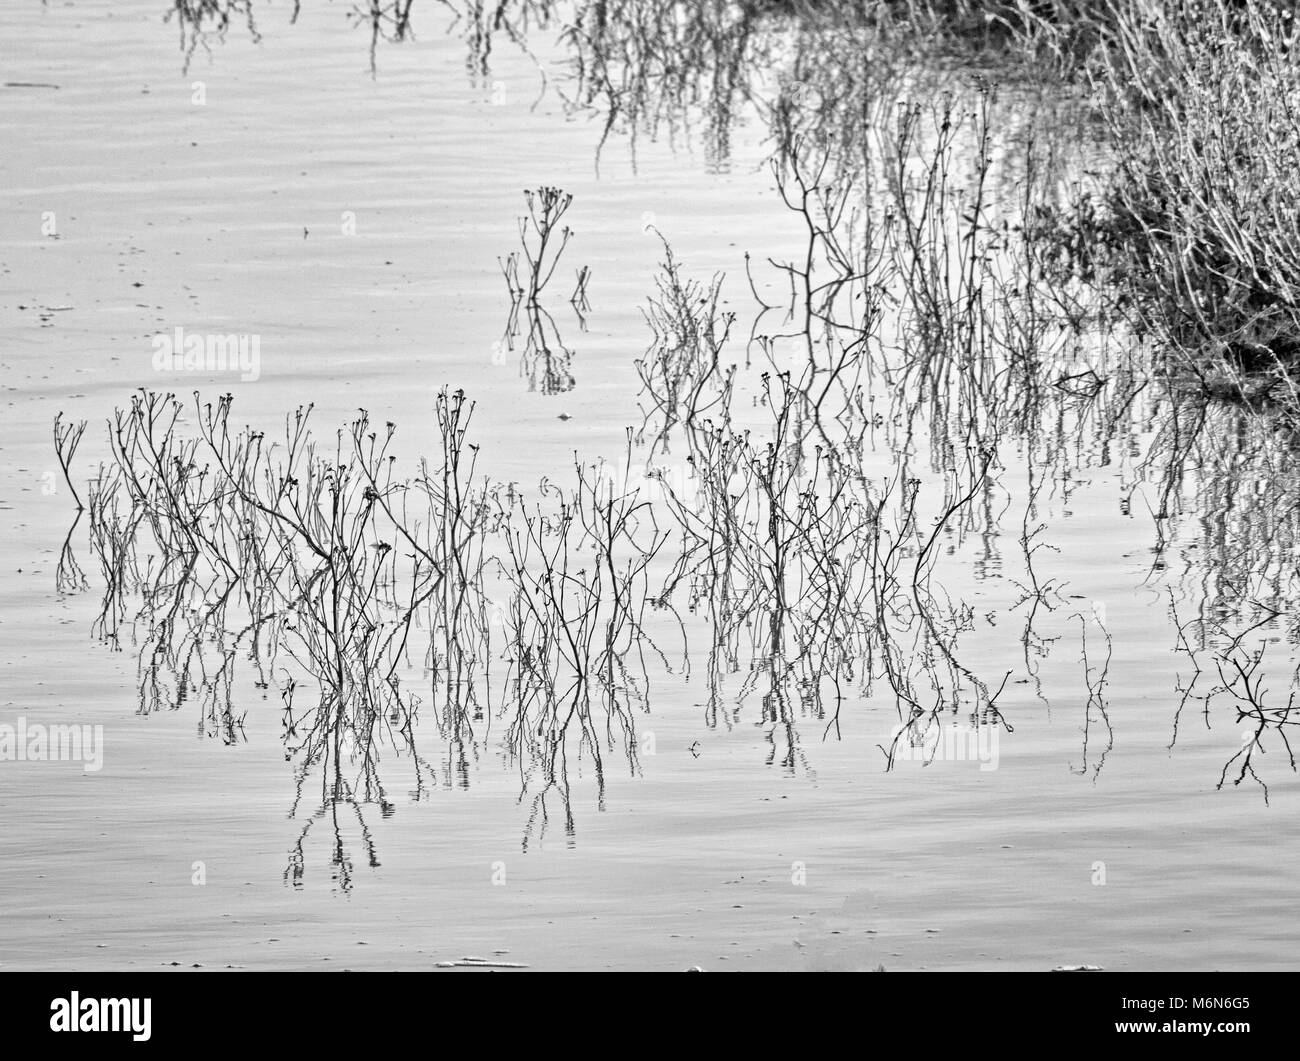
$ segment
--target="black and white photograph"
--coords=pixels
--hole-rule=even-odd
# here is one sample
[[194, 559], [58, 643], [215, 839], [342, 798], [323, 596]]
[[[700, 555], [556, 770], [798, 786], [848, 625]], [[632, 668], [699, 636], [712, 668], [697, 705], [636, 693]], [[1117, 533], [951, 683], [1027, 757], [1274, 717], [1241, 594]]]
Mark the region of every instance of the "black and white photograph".
[[[259, 978], [181, 974], [798, 972], [1040, 974], [1054, 992], [1149, 976], [1149, 993], [1110, 990], [1096, 1034], [1251, 1035], [1250, 991], [1162, 987], [1161, 975], [1290, 973], [1299, 967], [1300, 830], [1300, 14], [1293, 3], [1252, 0], [5, 0], [0, 44], [0, 543], [0, 974], [64, 976], [34, 1019], [52, 1032], [150, 1037], [132, 975], [260, 993]], [[69, 975], [118, 974], [115, 996], [90, 996]]]

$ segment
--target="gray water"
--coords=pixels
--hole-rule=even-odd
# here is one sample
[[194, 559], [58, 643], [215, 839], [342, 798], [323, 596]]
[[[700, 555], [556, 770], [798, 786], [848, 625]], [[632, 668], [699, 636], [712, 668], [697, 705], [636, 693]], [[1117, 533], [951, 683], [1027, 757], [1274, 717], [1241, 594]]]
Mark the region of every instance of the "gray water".
[[[373, 423], [395, 422], [404, 475], [438, 445], [433, 400], [442, 386], [468, 393], [479, 473], [534, 493], [539, 479], [570, 480], [574, 456], [620, 462], [648, 403], [635, 367], [655, 338], [644, 316], [668, 242], [689, 278], [723, 277], [719, 309], [737, 315], [722, 360], [736, 366], [734, 423], [763, 433], [764, 335], [783, 365], [803, 356], [780, 262], [800, 261], [807, 234], [781, 200], [768, 161], [779, 144], [769, 112], [799, 30], [774, 17], [754, 22], [743, 91], [684, 92], [700, 70], [643, 67], [620, 98], [647, 104], [605, 132], [609, 98], [577, 82], [564, 9], [512, 40], [498, 32], [485, 69], [461, 23], [431, 9], [412, 40], [378, 43], [336, 11], [257, 7], [258, 42], [238, 23], [187, 58], [160, 4], [11, 5], [0, 18], [12, 48], [4, 64], [0, 303], [7, 413], [0, 434], [5, 469], [2, 724], [102, 726], [102, 768], [77, 761], [0, 762], [2, 968], [422, 968], [471, 955], [543, 968], [1043, 968], [1084, 963], [1119, 969], [1291, 967], [1287, 911], [1296, 886], [1296, 776], [1274, 715], [1241, 718], [1231, 690], [1207, 695], [1263, 647], [1264, 703], [1285, 705], [1296, 667], [1290, 454], [1266, 426], [1227, 407], [1189, 407], [1160, 385], [1122, 328], [1043, 332], [1036, 389], [1007, 369], [1009, 340], [978, 362], [909, 372], [902, 311], [888, 301], [859, 378], [867, 412], [881, 416], [857, 459], [865, 482], [919, 480], [917, 526], [928, 530], [970, 483], [964, 446], [987, 446], [997, 459], [938, 537], [933, 569], [963, 666], [975, 674], [929, 732], [980, 737], [886, 758], [904, 708], [888, 681], [847, 683], [836, 737], [828, 701], [769, 717], [760, 690], [772, 663], [746, 633], [735, 667], [710, 684], [705, 614], [650, 612], [645, 633], [673, 649], [647, 663], [648, 702], [636, 706], [637, 759], [609, 752], [600, 792], [589, 755], [570, 759], [572, 828], [553, 796], [542, 822], [500, 722], [480, 729], [460, 770], [431, 724], [422, 733], [435, 781], [414, 799], [408, 763], [386, 757], [390, 805], [306, 801], [294, 811], [294, 764], [282, 741], [279, 694], [243, 671], [235, 687], [239, 732], [224, 741], [193, 702], [142, 712], [140, 626], [124, 626], [117, 648], [92, 636], [104, 585], [81, 519], [69, 540], [87, 579], [79, 593], [60, 580], [61, 548], [76, 511], [50, 441], [54, 415], [90, 422], [73, 470], [81, 489], [110, 455], [104, 423], [141, 388], [235, 396], [232, 423], [274, 431], [304, 401], [323, 439], [365, 407]], [[572, 193], [571, 228], [547, 307], [571, 359], [556, 394], [530, 382], [499, 262], [518, 248], [524, 190], [547, 185]], [[259, 336], [258, 375], [157, 372], [153, 338], [178, 329]], [[989, 223], [1015, 211], [1017, 143], [1040, 103], [1007, 87], [996, 101]], [[900, 72], [885, 96], [979, 108], [977, 82], [955, 67], [940, 78]], [[683, 438], [652, 458], [672, 483], [692, 477]], [[567, 302], [581, 266], [590, 268], [585, 312]], [[920, 646], [906, 660], [921, 685], [927, 665]], [[807, 133], [849, 155], [826, 124]], [[890, 101], [871, 119], [889, 129]]]

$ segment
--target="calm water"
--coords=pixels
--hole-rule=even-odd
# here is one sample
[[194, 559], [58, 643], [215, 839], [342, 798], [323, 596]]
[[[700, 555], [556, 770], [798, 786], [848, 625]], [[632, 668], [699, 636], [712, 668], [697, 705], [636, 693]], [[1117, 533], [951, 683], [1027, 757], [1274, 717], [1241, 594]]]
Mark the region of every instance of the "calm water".
[[[759, 373], [804, 358], [780, 262], [802, 260], [808, 232], [777, 194], [771, 103], [785, 62], [808, 63], [788, 25], [758, 20], [739, 60], [767, 68], [713, 79], [695, 96], [690, 63], [618, 67], [622, 115], [605, 135], [609, 97], [576, 81], [562, 13], [514, 43], [498, 32], [484, 69], [462, 24], [432, 10], [413, 41], [379, 45], [372, 76], [367, 32], [330, 7], [288, 25], [285, 4], [258, 10], [259, 43], [239, 26], [186, 59], [159, 3], [7, 8], [0, 166], [0, 321], [7, 402], [0, 440], [5, 469], [2, 723], [102, 725], [104, 763], [3, 761], [0, 771], [3, 967], [418, 968], [472, 954], [544, 968], [1043, 968], [1084, 962], [1115, 969], [1292, 967], [1288, 908], [1299, 872], [1296, 777], [1275, 724], [1261, 730], [1251, 777], [1233, 785], [1257, 726], [1228, 691], [1200, 701], [1264, 644], [1264, 703], [1284, 706], [1295, 666], [1293, 509], [1287, 448], [1262, 424], [1174, 399], [1124, 339], [1045, 329], [1033, 371], [1010, 355], [1027, 325], [975, 359], [910, 370], [903, 310], [886, 298], [860, 374], [864, 481], [920, 481], [906, 577], [936, 518], [969, 490], [970, 498], [936, 536], [929, 582], [949, 621], [960, 664], [998, 694], [992, 719], [970, 684], [932, 730], [984, 734], [974, 749], [887, 758], [901, 703], [885, 681], [846, 683], [837, 738], [815, 702], [770, 719], [750, 617], [735, 664], [712, 683], [705, 614], [649, 612], [645, 632], [666, 649], [647, 663], [648, 713], [637, 713], [638, 767], [612, 754], [600, 793], [589, 756], [571, 759], [573, 828], [553, 799], [542, 822], [498, 723], [479, 732], [460, 771], [434, 732], [420, 736], [437, 781], [416, 799], [403, 762], [390, 762], [390, 805], [294, 807], [294, 764], [285, 761], [278, 692], [236, 682], [241, 734], [214, 740], [195, 705], [141, 714], [140, 629], [124, 628], [118, 652], [91, 636], [104, 584], [81, 522], [70, 539], [89, 583], [85, 592], [58, 592], [60, 550], [75, 511], [50, 443], [54, 414], [90, 421], [73, 473], [82, 485], [110, 455], [104, 423], [140, 388], [235, 395], [232, 423], [274, 431], [304, 401], [323, 439], [365, 407], [374, 423], [394, 422], [405, 475], [439, 444], [433, 401], [444, 385], [468, 392], [479, 474], [535, 493], [539, 479], [569, 480], [574, 457], [620, 461], [648, 403], [636, 367], [654, 338], [644, 315], [668, 241], [687, 278], [723, 275], [718, 310], [736, 315], [721, 361], [737, 365], [733, 420], [760, 435], [771, 422]], [[546, 305], [568, 361], [558, 387], [533, 386], [520, 364], [527, 333], [506, 339], [511, 302], [500, 264], [518, 245], [524, 192], [547, 184], [573, 194], [566, 245]], [[155, 371], [153, 338], [179, 329], [260, 336], [259, 378]], [[988, 224], [1013, 216], [1022, 173], [1013, 160], [1036, 103], [1004, 90], [994, 112]], [[980, 104], [971, 77], [950, 69], [940, 86], [900, 71], [874, 121], [891, 129], [893, 94], [934, 106], [951, 87], [962, 111]], [[680, 438], [654, 457], [671, 483], [689, 480], [688, 450]], [[940, 649], [913, 630], [903, 659], [919, 682]], [[804, 133], [839, 151], [830, 174], [861, 145], [837, 142], [834, 110]], [[585, 265], [589, 308], [580, 313], [567, 301]], [[921, 124], [916, 157], [935, 151], [937, 125]], [[996, 455], [976, 483], [966, 448]], [[677, 538], [654, 564], [656, 586], [667, 576]]]

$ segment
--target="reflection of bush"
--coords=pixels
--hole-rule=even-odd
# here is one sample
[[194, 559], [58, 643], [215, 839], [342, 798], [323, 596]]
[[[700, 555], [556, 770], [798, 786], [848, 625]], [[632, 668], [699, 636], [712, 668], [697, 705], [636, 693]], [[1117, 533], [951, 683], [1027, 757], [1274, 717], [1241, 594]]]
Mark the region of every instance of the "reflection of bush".
[[[557, 792], [571, 830], [570, 759], [594, 761], [598, 782], [603, 777], [602, 744], [620, 751], [637, 768], [632, 704], [645, 702], [632, 662], [644, 651], [645, 568], [664, 539], [644, 526], [642, 500], [615, 490], [600, 472], [579, 467], [574, 490], [542, 484], [550, 508], [529, 508], [514, 488], [474, 484], [475, 447], [466, 441], [472, 404], [444, 390], [436, 401], [441, 460], [409, 480], [394, 479], [393, 424], [374, 430], [364, 412], [328, 445], [312, 437], [309, 406], [289, 416], [281, 442], [230, 423], [231, 397], [192, 407], [198, 438], [184, 437], [181, 402], [144, 392], [109, 425], [112, 460], [92, 482], [89, 498], [90, 540], [105, 580], [104, 601], [93, 631], [116, 648], [128, 637], [138, 646], [140, 714], [198, 706], [200, 732], [232, 744], [243, 740], [248, 685], [279, 692], [286, 758], [296, 763], [297, 807], [313, 782], [320, 785], [318, 816], [330, 813], [341, 846], [339, 804], [348, 804], [365, 832], [360, 806], [373, 803], [390, 815], [391, 758], [406, 761], [417, 799], [429, 784], [469, 785], [469, 767], [494, 719], [503, 718], [525, 792], [537, 781], [532, 818], [544, 820], [546, 794]], [[417, 731], [421, 712], [432, 713], [446, 756], [440, 769], [427, 754], [432, 738]], [[494, 615], [486, 585], [491, 567], [512, 594], [508, 606]], [[75, 452], [76, 430], [56, 434], [61, 461]], [[340, 845], [334, 862], [341, 879], [350, 873]], [[504, 682], [491, 676], [499, 656], [506, 666]]]

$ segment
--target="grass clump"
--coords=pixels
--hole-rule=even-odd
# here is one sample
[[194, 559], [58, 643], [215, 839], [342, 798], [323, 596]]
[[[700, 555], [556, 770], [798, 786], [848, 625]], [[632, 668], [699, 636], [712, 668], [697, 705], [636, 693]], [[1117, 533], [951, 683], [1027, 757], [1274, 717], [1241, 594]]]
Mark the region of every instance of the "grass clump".
[[1097, 9], [1098, 42], [1083, 66], [1113, 160], [1104, 169], [1104, 188], [1080, 195], [1068, 208], [1039, 216], [1039, 235], [1080, 278], [1107, 288], [1136, 325], [1175, 364], [1191, 372], [1211, 395], [1250, 402], [1284, 399], [1300, 405], [1293, 380], [1300, 363], [1300, 104], [1300, 67], [1297, 63], [1297, 20], [1292, 7], [1249, 0], [1109, 0]]

